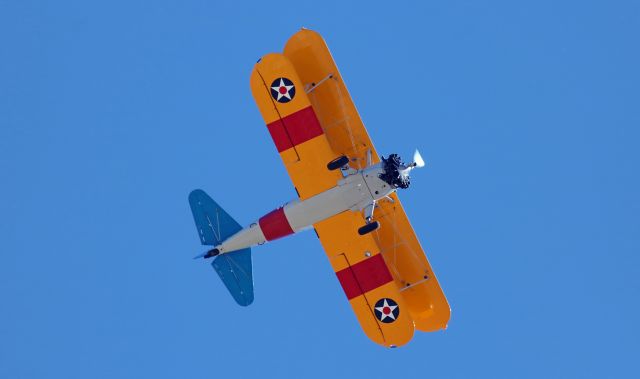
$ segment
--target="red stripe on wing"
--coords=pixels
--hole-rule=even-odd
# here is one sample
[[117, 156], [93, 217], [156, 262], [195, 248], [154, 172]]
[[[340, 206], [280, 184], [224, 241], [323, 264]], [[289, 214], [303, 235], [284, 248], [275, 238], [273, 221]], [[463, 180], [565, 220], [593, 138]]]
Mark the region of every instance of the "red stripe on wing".
[[292, 145], [286, 130], [285, 131], [284, 125], [280, 119], [278, 120], [266, 125], [269, 131], [278, 151], [281, 152], [286, 150], [292, 147]]
[[281, 152], [314, 138], [323, 134], [322, 128], [312, 107], [310, 106], [269, 124], [267, 126], [278, 151]]
[[279, 208], [258, 219], [260, 227], [267, 241], [270, 241], [294, 233], [287, 219], [283, 208]]
[[335, 273], [336, 275], [346, 295], [349, 300], [358, 296], [362, 294], [362, 291], [350, 267]]
[[342, 270], [336, 273], [346, 295], [349, 300], [381, 286], [393, 280], [381, 254], [378, 254], [374, 256]]

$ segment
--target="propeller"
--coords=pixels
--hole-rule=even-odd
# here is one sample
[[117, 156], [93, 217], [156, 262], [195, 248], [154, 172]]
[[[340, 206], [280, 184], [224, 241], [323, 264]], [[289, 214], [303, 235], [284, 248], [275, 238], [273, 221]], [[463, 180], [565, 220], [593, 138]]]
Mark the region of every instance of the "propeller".
[[414, 153], [413, 160], [413, 166], [416, 167], [420, 168], [425, 166], [425, 163], [421, 155], [417, 149], [416, 149]]

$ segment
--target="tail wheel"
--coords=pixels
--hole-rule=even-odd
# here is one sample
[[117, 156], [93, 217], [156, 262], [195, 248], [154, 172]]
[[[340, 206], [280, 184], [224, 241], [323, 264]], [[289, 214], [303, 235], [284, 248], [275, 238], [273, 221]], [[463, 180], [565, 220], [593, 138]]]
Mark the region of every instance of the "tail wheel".
[[339, 169], [347, 165], [348, 165], [349, 161], [348, 157], [344, 156], [339, 157], [333, 160], [327, 164], [327, 168], [331, 171]]
[[374, 221], [363, 226], [358, 229], [358, 233], [361, 235], [365, 235], [379, 229], [380, 225], [379, 221]]

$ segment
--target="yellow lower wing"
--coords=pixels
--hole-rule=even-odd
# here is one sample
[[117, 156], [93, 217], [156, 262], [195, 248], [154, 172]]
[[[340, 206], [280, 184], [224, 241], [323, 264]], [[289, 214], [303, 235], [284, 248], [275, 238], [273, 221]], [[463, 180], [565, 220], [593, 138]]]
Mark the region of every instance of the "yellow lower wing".
[[359, 213], [345, 212], [314, 225], [324, 249], [362, 328], [368, 337], [379, 344], [389, 347], [401, 346], [410, 341], [414, 333], [414, 320], [398, 285], [387, 266], [374, 237], [370, 234], [361, 236], [356, 231], [365, 222]]
[[305, 199], [335, 186], [341, 176], [340, 172], [327, 170], [326, 165], [336, 157], [328, 142], [314, 110], [305, 92], [303, 83], [288, 58], [281, 54], [267, 54], [255, 66], [250, 79], [252, 93], [285, 166], [300, 198]]

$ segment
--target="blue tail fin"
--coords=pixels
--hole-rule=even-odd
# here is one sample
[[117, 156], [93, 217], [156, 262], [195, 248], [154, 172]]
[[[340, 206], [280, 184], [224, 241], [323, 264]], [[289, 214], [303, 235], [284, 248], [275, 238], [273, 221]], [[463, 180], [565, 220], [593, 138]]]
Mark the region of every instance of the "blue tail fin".
[[[243, 228], [236, 221], [202, 190], [196, 189], [189, 194], [189, 201], [201, 242], [204, 245], [215, 246]], [[243, 306], [247, 306], [253, 302], [254, 297], [252, 271], [251, 248], [240, 250], [223, 254], [215, 258], [212, 265], [237, 303]]]

